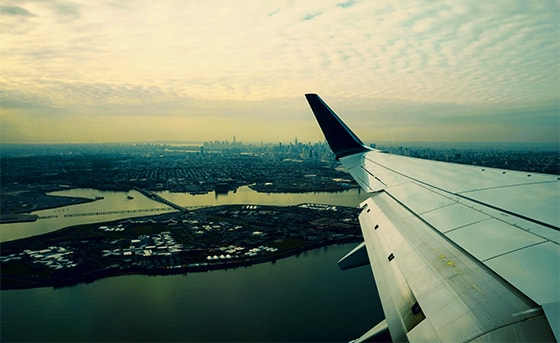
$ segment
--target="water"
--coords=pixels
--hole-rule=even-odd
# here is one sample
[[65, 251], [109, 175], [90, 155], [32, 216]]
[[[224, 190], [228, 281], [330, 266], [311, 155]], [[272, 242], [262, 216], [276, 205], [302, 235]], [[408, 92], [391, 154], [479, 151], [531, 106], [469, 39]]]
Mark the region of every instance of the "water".
[[[78, 197], [91, 199], [104, 198], [93, 202], [32, 212], [40, 217], [45, 217], [34, 222], [22, 223], [0, 224], [0, 241], [5, 241], [28, 237], [35, 235], [52, 231], [65, 227], [103, 221], [107, 221], [114, 220], [125, 217], [142, 216], [149, 214], [145, 212], [124, 215], [114, 214], [94, 216], [67, 216], [74, 214], [96, 212], [107, 212], [119, 210], [168, 209], [168, 206], [150, 199], [138, 192], [133, 190], [127, 193], [121, 192], [103, 191], [92, 189], [73, 189], [48, 193], [50, 195]], [[133, 196], [133, 199], [128, 199], [127, 195]], [[164, 213], [169, 211], [159, 211], [156, 213]]]
[[181, 206], [213, 206], [225, 204], [246, 204], [277, 205], [284, 206], [305, 203], [314, 203], [329, 204], [343, 206], [357, 207], [359, 203], [367, 198], [367, 194], [358, 189], [351, 189], [346, 191], [336, 192], [289, 193], [261, 193], [251, 190], [247, 185], [239, 188], [235, 193], [231, 192], [226, 195], [211, 193], [200, 195], [192, 195], [188, 193], [175, 193], [167, 191], [156, 193], [166, 199]]
[[352, 243], [313, 251], [277, 261], [253, 266], [248, 268], [169, 276], [126, 276], [103, 279], [90, 284], [58, 289], [45, 288], [1, 291], [1, 341], [237, 341], [347, 341], [360, 335], [383, 318], [370, 270], [366, 267], [345, 271], [338, 270], [336, 260], [352, 248]]
[[[167, 206], [146, 197], [137, 191], [123, 192], [101, 191], [93, 189], [73, 189], [49, 193], [51, 195], [80, 197], [93, 199], [97, 197], [103, 197], [103, 199], [88, 203], [38, 211], [32, 213], [46, 219], [39, 219], [35, 222], [4, 224], [0, 224], [0, 242], [23, 238], [53, 231], [65, 227], [103, 221], [108, 221], [137, 216], [145, 216], [153, 213], [145, 212], [91, 216], [67, 216], [71, 214], [123, 210], [159, 209], [154, 214], [175, 211]], [[213, 206], [225, 204], [293, 205], [309, 202], [355, 207], [368, 196], [365, 193], [355, 189], [335, 193], [323, 192], [295, 194], [285, 193], [277, 193], [269, 194], [256, 192], [245, 186], [238, 189], [235, 193], [231, 192], [226, 195], [218, 195], [211, 193], [200, 195], [192, 195], [188, 193], [174, 193], [166, 191], [157, 193], [162, 197], [181, 206]], [[131, 195], [134, 199], [128, 199], [127, 195]]]
[[[244, 268], [168, 276], [145, 276], [139, 275], [115, 277], [98, 280], [92, 283], [58, 289], [46, 288], [0, 291], [1, 309], [1, 341], [241, 341], [346, 341], [356, 338], [383, 318], [379, 301], [369, 266], [340, 272], [335, 262], [356, 244], [346, 244], [323, 248], [280, 260], [275, 263], [266, 263]], [[355, 206], [366, 196], [354, 190], [341, 193], [289, 194], [262, 194], [241, 188], [237, 193], [217, 197], [213, 194], [195, 197], [168, 193], [166, 197], [180, 197], [188, 199], [184, 205], [193, 206], [193, 201], [225, 203], [278, 204], [292, 204], [304, 202], [330, 203]]]

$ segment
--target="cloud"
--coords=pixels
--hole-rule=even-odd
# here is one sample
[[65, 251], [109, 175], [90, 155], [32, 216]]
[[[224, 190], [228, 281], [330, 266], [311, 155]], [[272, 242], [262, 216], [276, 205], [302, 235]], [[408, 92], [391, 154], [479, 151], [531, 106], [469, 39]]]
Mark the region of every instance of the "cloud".
[[55, 1], [51, 2], [51, 8], [59, 15], [66, 18], [66, 19], [71, 18], [78, 18], [81, 16], [80, 11], [80, 5], [77, 4], [72, 2], [64, 1]]
[[321, 15], [323, 13], [319, 12], [315, 12], [315, 13], [306, 14], [303, 18], [304, 21], [311, 20]]
[[286, 130], [307, 116], [307, 105], [300, 100], [305, 92], [316, 92], [339, 103], [351, 104], [346, 112], [365, 114], [364, 102], [400, 113], [401, 122], [389, 121], [393, 127], [410, 123], [421, 125], [423, 119], [440, 113], [440, 122], [467, 119], [458, 115], [470, 109], [481, 118], [498, 118], [504, 109], [516, 120], [526, 122], [513, 114], [517, 108], [533, 109], [544, 116], [554, 116], [551, 112], [538, 112], [560, 98], [559, 26], [555, 17], [559, 10], [557, 2], [526, 1], [482, 2], [427, 1], [387, 2], [329, 0], [275, 2], [247, 0], [232, 3], [219, 1], [161, 3], [147, 0], [113, 3], [57, 0], [48, 2], [36, 1], [0, 6], [5, 21], [0, 28], [0, 83], [5, 95], [4, 107], [54, 117], [63, 113], [85, 113], [94, 116], [109, 112], [116, 116], [148, 116], [153, 112], [169, 119], [186, 108], [192, 116], [195, 112], [242, 116], [249, 112], [256, 116], [285, 101], [292, 103], [281, 130]]
[[35, 16], [34, 14], [22, 7], [16, 6], [0, 6], [0, 15], [8, 16], [27, 17], [31, 17]]
[[350, 0], [348, 1], [342, 2], [337, 4], [336, 6], [343, 8], [349, 8], [356, 4], [358, 2], [355, 0]]

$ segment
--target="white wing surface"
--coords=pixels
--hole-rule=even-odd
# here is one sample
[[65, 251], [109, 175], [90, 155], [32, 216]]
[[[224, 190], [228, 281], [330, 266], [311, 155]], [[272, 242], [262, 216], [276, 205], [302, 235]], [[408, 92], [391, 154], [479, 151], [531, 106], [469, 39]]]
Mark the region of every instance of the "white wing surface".
[[365, 340], [388, 326], [393, 341], [457, 342], [480, 341], [558, 341], [560, 337], [560, 176], [521, 172], [432, 161], [388, 154], [365, 146], [359, 139], [315, 93], [305, 95], [334, 153], [363, 189], [371, 193], [371, 197], [362, 203], [362, 211], [359, 218], [365, 242], [339, 262], [342, 269], [370, 263], [387, 320], [358, 339]]

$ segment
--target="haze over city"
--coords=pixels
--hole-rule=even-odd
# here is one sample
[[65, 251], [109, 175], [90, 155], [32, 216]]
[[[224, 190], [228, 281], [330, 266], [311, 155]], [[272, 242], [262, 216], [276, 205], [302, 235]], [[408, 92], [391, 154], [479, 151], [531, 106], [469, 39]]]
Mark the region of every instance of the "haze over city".
[[6, 1], [0, 7], [0, 143], [78, 143], [223, 140], [236, 136], [240, 142], [273, 141], [323, 141], [323, 137], [302, 94], [316, 92], [367, 142], [448, 141], [554, 143], [559, 141], [560, 49], [559, 5], [557, 1], [437, 1], [235, 1], [105, 1]]

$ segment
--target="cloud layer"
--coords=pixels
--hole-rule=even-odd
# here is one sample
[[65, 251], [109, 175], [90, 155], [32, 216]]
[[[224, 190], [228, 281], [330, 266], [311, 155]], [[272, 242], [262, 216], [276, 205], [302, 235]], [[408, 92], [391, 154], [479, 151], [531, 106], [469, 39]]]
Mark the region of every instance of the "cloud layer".
[[[314, 124], [299, 125], [311, 119], [303, 97], [306, 92], [319, 92], [343, 116], [363, 129], [364, 139], [425, 140], [463, 139], [467, 140], [523, 138], [527, 140], [558, 141], [558, 106], [560, 86], [558, 3], [554, 1], [494, 1], [490, 2], [420, 1], [237, 1], [179, 1], [87, 2], [15, 0], [0, 6], [0, 113], [2, 142], [132, 140], [163, 139], [182, 135], [177, 125], [196, 126], [197, 139], [224, 139], [233, 135], [249, 140], [289, 140], [296, 136], [312, 140], [322, 139]], [[73, 135], [42, 132], [36, 124], [50, 122], [54, 132], [73, 128]], [[455, 128], [453, 137], [433, 129], [438, 125]], [[277, 124], [274, 134], [258, 126], [272, 121]], [[122, 124], [119, 130], [108, 129], [112, 121]]]

